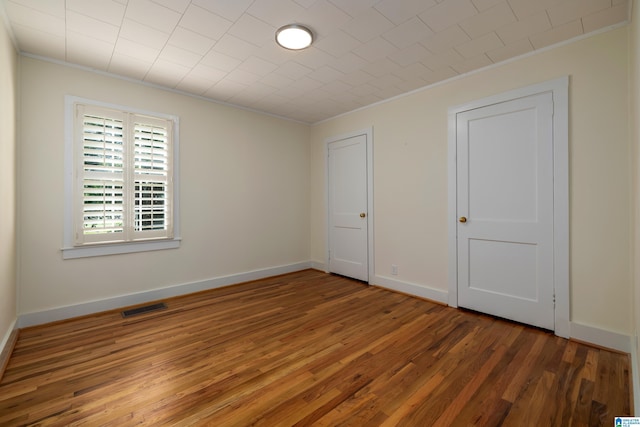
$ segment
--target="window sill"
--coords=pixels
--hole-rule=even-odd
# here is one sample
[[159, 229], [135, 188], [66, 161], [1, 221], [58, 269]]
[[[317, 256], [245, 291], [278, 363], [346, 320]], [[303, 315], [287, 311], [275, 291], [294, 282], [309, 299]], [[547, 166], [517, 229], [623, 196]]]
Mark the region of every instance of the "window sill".
[[181, 239], [175, 238], [170, 240], [157, 240], [109, 244], [102, 244], [74, 247], [62, 248], [63, 259], [71, 259], [111, 255], [171, 249], [175, 249], [180, 247]]

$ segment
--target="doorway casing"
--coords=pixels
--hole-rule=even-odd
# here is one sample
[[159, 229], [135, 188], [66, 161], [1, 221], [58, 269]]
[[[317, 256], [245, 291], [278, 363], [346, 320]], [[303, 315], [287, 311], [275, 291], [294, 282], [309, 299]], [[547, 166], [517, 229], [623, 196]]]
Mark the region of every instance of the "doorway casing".
[[456, 158], [457, 124], [457, 115], [463, 112], [541, 93], [551, 93], [553, 98], [553, 203], [554, 207], [553, 220], [553, 274], [555, 301], [554, 314], [554, 331], [556, 335], [567, 338], [570, 336], [569, 266], [569, 181], [568, 132], [568, 95], [569, 77], [565, 77], [517, 89], [450, 108], [448, 112], [448, 264], [448, 304], [453, 307], [458, 306], [457, 215], [457, 163]]

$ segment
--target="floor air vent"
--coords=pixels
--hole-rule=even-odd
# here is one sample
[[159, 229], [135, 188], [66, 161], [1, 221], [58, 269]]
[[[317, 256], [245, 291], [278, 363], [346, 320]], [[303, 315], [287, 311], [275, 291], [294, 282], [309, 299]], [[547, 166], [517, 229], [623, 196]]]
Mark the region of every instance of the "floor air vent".
[[157, 303], [155, 304], [139, 307], [133, 309], [125, 310], [121, 312], [123, 318], [131, 317], [132, 316], [147, 313], [164, 309], [168, 308], [165, 303]]

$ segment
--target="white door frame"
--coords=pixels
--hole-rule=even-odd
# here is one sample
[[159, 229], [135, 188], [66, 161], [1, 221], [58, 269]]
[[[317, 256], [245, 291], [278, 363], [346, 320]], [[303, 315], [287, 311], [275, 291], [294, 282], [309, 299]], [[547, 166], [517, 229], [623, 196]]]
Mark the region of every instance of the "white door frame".
[[330, 143], [362, 135], [366, 136], [367, 166], [367, 237], [368, 244], [367, 253], [367, 264], [368, 278], [367, 283], [371, 283], [371, 281], [374, 276], [374, 240], [373, 227], [374, 221], [373, 198], [373, 127], [355, 131], [329, 138], [325, 140], [324, 154], [325, 174], [325, 240], [326, 244], [325, 257], [325, 272], [329, 273], [329, 250], [330, 246], [329, 207], [329, 165], [328, 160]]
[[548, 92], [552, 92], [554, 113], [553, 118], [554, 193], [553, 197], [554, 209], [554, 235], [553, 240], [554, 262], [553, 270], [555, 297], [555, 335], [568, 338], [570, 333], [569, 266], [569, 163], [568, 140], [568, 96], [569, 76], [553, 80], [533, 85], [449, 108], [448, 113], [448, 260], [448, 304], [453, 307], [458, 307], [457, 222], [457, 173], [456, 150], [456, 117], [458, 113], [532, 95]]

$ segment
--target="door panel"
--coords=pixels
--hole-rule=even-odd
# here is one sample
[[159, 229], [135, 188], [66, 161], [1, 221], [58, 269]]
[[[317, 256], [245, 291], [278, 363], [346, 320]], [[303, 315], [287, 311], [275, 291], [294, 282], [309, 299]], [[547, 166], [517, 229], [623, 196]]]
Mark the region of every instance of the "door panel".
[[[474, 290], [483, 291], [533, 301], [537, 299], [536, 285], [537, 269], [537, 245], [518, 243], [473, 239], [469, 239], [469, 270], [470, 281], [469, 286]], [[522, 286], [513, 286], [512, 283], [520, 283]], [[501, 265], [499, 269], [491, 268], [497, 265]]]
[[466, 222], [458, 222], [458, 301], [461, 306], [548, 329], [554, 329], [553, 238], [553, 105], [551, 93], [544, 93], [463, 112], [457, 115], [457, 201], [458, 217], [466, 217]]
[[368, 282], [368, 226], [367, 203], [368, 192], [367, 185], [367, 144], [366, 135], [359, 135], [353, 137], [329, 143], [328, 148], [329, 222], [329, 271]]
[[[537, 168], [536, 109], [527, 109], [520, 111], [507, 113], [485, 118], [478, 117], [468, 120], [468, 138], [473, 138], [473, 143], [468, 145], [469, 155], [469, 215], [478, 220], [517, 221], [534, 222], [537, 216], [536, 187]], [[512, 135], [517, 137], [515, 144]]]

